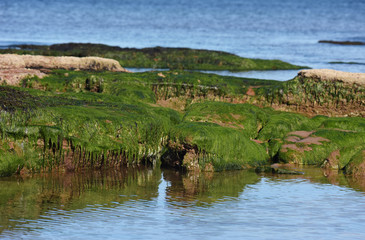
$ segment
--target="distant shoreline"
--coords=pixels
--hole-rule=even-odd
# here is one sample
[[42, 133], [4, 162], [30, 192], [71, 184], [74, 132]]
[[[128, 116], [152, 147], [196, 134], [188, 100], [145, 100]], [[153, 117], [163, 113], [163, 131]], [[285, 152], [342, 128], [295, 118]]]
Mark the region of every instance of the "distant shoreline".
[[175, 47], [166, 47], [132, 48], [122, 48], [118, 46], [111, 46], [103, 44], [83, 43], [61, 43], [63, 44], [43, 45], [12, 45], [7, 49], [0, 50], [0, 53], [23, 54], [50, 56], [64, 56], [87, 57], [92, 56], [110, 58], [118, 61], [121, 66], [128, 68], [152, 68], [169, 69], [192, 70], [198, 70], [215, 71], [219, 70], [238, 71], [261, 70], [298, 70], [310, 67], [296, 65], [276, 59], [269, 59], [247, 58], [223, 51], [199, 49]]
[[325, 40], [321, 40], [317, 42], [320, 43], [326, 43], [330, 44], [345, 45], [365, 45], [365, 42], [355, 41], [341, 41]]

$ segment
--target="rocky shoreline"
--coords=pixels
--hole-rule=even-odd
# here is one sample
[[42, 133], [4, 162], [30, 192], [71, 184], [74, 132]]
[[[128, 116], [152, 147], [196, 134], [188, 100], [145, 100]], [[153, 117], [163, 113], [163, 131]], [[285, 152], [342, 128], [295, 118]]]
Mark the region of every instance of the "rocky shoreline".
[[36, 76], [39, 78], [43, 78], [49, 70], [56, 69], [74, 70], [97, 71], [127, 72], [116, 60], [97, 57], [85, 57], [81, 58], [77, 57], [67, 57], [63, 56], [59, 57], [25, 55], [9, 54], [0, 54], [0, 83], [5, 81], [8, 85], [17, 85], [23, 78], [28, 77]]
[[319, 43], [337, 44], [340, 45], [365, 45], [365, 43], [364, 42], [354, 41], [341, 41], [325, 40], [320, 40]]
[[306, 78], [319, 79], [317, 80], [325, 81], [342, 82], [348, 84], [350, 84], [365, 85], [365, 73], [355, 73], [345, 72], [327, 69], [311, 69], [309, 70], [303, 70], [298, 73], [298, 77], [299, 76]]
[[[352, 175], [361, 176], [365, 175], [365, 74], [357, 74], [328, 70], [302, 70], [294, 79], [284, 82], [222, 76], [197, 72], [177, 70], [137, 73], [128, 73], [114, 59], [64, 58], [21, 56], [28, 61], [19, 61], [19, 65], [3, 60], [1, 67], [4, 71], [16, 65], [29, 70], [38, 70], [48, 75], [20, 77], [15, 81], [6, 80], [8, 85], [0, 87], [0, 120], [1, 145], [0, 176], [21, 173], [44, 171], [76, 171], [84, 169], [117, 168], [140, 165], [163, 165], [195, 172], [204, 171], [218, 171], [261, 167], [266, 165], [290, 163], [312, 165], [345, 172]], [[282, 175], [285, 171], [268, 168]], [[10, 56], [0, 54], [0, 59]]]
[[188, 70], [221, 70], [238, 71], [261, 70], [274, 70], [303, 69], [308, 67], [295, 65], [278, 60], [271, 60], [247, 58], [242, 57], [226, 52], [200, 49], [180, 48], [174, 48], [158, 47], [137, 49], [135, 48], [122, 48], [114, 46], [110, 46], [101, 44], [79, 43], [63, 43], [65, 44], [43, 45], [14, 45], [7, 49], [0, 49], [0, 53], [25, 54], [51, 56], [64, 56], [87, 57], [94, 56], [113, 59], [118, 61], [121, 66], [128, 68], [144, 68], [165, 69]]

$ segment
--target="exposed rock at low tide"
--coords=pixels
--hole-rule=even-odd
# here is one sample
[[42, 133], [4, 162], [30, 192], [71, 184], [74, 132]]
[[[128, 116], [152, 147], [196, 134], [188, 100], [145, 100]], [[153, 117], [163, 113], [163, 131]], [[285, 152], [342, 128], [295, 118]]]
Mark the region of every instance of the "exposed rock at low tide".
[[2, 54], [0, 57], [0, 81], [2, 82], [5, 80], [7, 84], [14, 85], [18, 84], [21, 79], [27, 76], [37, 76], [41, 78], [45, 76], [43, 69], [55, 69], [78, 70], [105, 71], [128, 72], [124, 68], [120, 66], [119, 62], [115, 60], [97, 57], [85, 57], [81, 58], [77, 57], [60, 57], [38, 56], [26, 55], [6, 54]]
[[320, 40], [319, 43], [327, 43], [331, 44], [346, 45], [365, 45], [365, 43], [364, 42], [354, 41], [340, 41], [324, 40]]
[[311, 69], [309, 70], [301, 70], [295, 78], [284, 83], [282, 88], [270, 88], [266, 94], [266, 102], [269, 102], [271, 107], [277, 110], [283, 111], [290, 111], [304, 114], [313, 117], [317, 115], [322, 115], [332, 117], [339, 117], [356, 116], [365, 117], [365, 73], [357, 73], [345, 72], [327, 69]]
[[298, 76], [309, 78], [313, 78], [321, 80], [332, 81], [338, 81], [351, 84], [356, 83], [356, 84], [365, 85], [365, 73], [357, 73], [345, 72], [328, 69], [309, 69], [307, 70], [303, 70], [298, 73]]

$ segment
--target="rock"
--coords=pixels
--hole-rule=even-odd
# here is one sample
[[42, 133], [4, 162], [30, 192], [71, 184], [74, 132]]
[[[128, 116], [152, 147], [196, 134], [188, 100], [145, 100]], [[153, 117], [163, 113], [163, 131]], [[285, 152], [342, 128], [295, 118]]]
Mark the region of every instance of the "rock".
[[309, 69], [307, 70], [301, 70], [298, 74], [298, 76], [308, 78], [312, 78], [321, 80], [332, 81], [340, 81], [345, 83], [365, 85], [365, 73], [357, 73], [345, 72], [328, 69]]
[[363, 178], [365, 175], [365, 149], [360, 151], [351, 158], [350, 162], [346, 165], [345, 169], [344, 169], [346, 174], [351, 175], [355, 177], [359, 177]]
[[111, 59], [102, 58], [98, 57], [85, 57], [81, 58], [77, 57], [61, 57], [39, 56], [27, 55], [5, 54], [0, 54], [0, 69], [28, 68], [35, 69], [43, 69], [41, 68], [49, 69], [84, 70], [88, 70], [101, 71], [103, 70], [119, 72], [125, 72], [128, 71], [121, 67], [118, 61]]
[[27, 76], [37, 76], [41, 78], [45, 76], [45, 75], [43, 70], [54, 69], [79, 70], [105, 71], [124, 72], [128, 72], [127, 70], [120, 66], [119, 62], [115, 60], [97, 57], [85, 57], [81, 58], [77, 57], [60, 57], [38, 56], [27, 55], [5, 54], [0, 54], [0, 78], [8, 83], [6, 84], [14, 85], [18, 84], [20, 80]]
[[327, 43], [331, 44], [346, 45], [365, 45], [365, 43], [364, 42], [354, 41], [340, 41], [324, 40], [320, 40], [319, 43]]
[[340, 166], [339, 159], [341, 155], [340, 154], [340, 150], [336, 150], [332, 152], [331, 152], [329, 156], [327, 158], [322, 165], [323, 168], [338, 169], [339, 169], [339, 164]]
[[5, 83], [8, 85], [17, 85], [20, 81], [28, 76], [36, 76], [40, 78], [42, 78], [47, 75], [39, 70], [23, 68], [3, 69], [0, 68], [0, 81], [1, 83]]

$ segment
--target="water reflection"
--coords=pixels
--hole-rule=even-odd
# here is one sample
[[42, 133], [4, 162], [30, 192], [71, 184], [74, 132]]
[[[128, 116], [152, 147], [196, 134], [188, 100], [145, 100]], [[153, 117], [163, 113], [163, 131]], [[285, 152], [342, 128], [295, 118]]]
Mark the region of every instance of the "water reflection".
[[267, 174], [259, 175], [252, 171], [231, 171], [216, 173], [182, 173], [171, 170], [149, 169], [127, 169], [119, 171], [87, 172], [75, 174], [52, 174], [22, 178], [18, 177], [0, 179], [0, 212], [1, 238], [47, 239], [52, 238], [62, 239], [79, 238], [92, 234], [92, 238], [97, 239], [105, 235], [112, 239], [117, 239], [123, 236], [128, 239], [161, 239], [161, 233], [167, 238], [196, 238], [208, 235], [212, 238], [235, 237], [269, 238], [274, 234], [290, 239], [288, 228], [299, 232], [299, 238], [318, 236], [322, 228], [334, 233], [330, 236], [347, 237], [365, 236], [360, 223], [364, 221], [365, 194], [364, 180], [347, 178], [335, 171], [327, 171], [317, 168], [287, 166], [293, 170], [304, 171], [305, 175], [277, 175]]
[[[260, 177], [255, 173], [251, 171], [230, 171], [218, 173], [209, 172], [207, 173], [188, 173], [182, 174], [178, 172], [169, 170], [171, 171], [163, 171], [163, 178], [171, 184], [166, 189], [167, 201], [170, 203], [179, 203], [177, 205], [182, 206], [197, 205], [204, 205], [204, 206], [229, 199], [238, 198], [247, 185], [259, 182]], [[181, 202], [186, 204], [182, 205]]]
[[19, 177], [4, 178], [0, 180], [0, 208], [1, 212], [0, 225], [0, 230], [9, 229], [14, 227], [19, 223], [24, 223], [24, 221], [37, 219], [46, 214], [47, 210], [58, 209], [68, 211], [78, 209], [83, 209], [89, 206], [98, 206], [110, 207], [117, 203], [121, 203], [132, 200], [141, 199], [148, 201], [158, 196], [157, 191], [161, 177], [161, 171], [158, 169], [153, 170], [147, 169], [125, 169], [120, 171], [111, 171], [58, 174], [44, 174], [40, 176], [30, 176], [25, 178]]
[[293, 165], [289, 164], [281, 167], [289, 170], [299, 171], [305, 173], [302, 175], [283, 175], [262, 174], [267, 177], [274, 181], [278, 181], [288, 179], [304, 179], [308, 180], [313, 183], [326, 184], [336, 185], [353, 189], [358, 191], [365, 192], [365, 179], [360, 177], [345, 176], [342, 172], [337, 170], [331, 169], [326, 169], [315, 167], [309, 166]]

